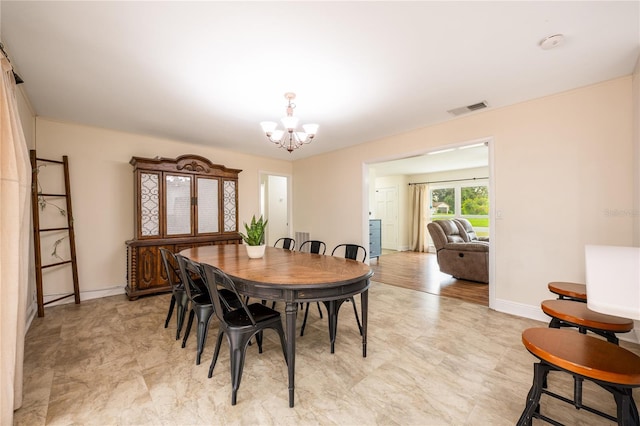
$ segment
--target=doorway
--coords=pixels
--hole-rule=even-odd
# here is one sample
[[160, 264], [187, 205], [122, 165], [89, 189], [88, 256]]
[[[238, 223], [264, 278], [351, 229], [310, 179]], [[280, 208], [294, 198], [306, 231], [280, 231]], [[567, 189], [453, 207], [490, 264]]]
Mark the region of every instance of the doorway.
[[[495, 200], [492, 181], [493, 171], [491, 138], [477, 140], [443, 147], [406, 158], [390, 159], [367, 164], [364, 173], [368, 183], [368, 203], [365, 203], [369, 218], [378, 218], [385, 215], [386, 199], [388, 188], [395, 186], [399, 187], [398, 207], [397, 251], [384, 250], [377, 263], [381, 267], [389, 266], [391, 270], [396, 270], [399, 265], [391, 266], [400, 261], [405, 261], [402, 251], [411, 250], [412, 238], [410, 228], [413, 214], [409, 210], [409, 186], [413, 184], [427, 184], [428, 188], [433, 189], [444, 182], [461, 182], [461, 195], [450, 204], [454, 207], [460, 204], [461, 209], [451, 209], [451, 213], [458, 210], [461, 216], [479, 216], [472, 218], [485, 221], [477, 225], [490, 235], [490, 252], [494, 254], [495, 236], [495, 220], [494, 207], [490, 200]], [[483, 185], [488, 188], [489, 204], [489, 213], [483, 217], [477, 212], [469, 213], [464, 191], [469, 188], [473, 189]], [[464, 283], [440, 272], [437, 264], [423, 259], [425, 266], [434, 271], [429, 272], [440, 285], [439, 292], [444, 295], [447, 291], [454, 292]], [[491, 282], [495, 272], [495, 256], [489, 256], [489, 285], [483, 284], [478, 287], [483, 290], [490, 308], [495, 300], [494, 290]], [[438, 214], [437, 206], [429, 196], [430, 204], [424, 214], [430, 217]], [[433, 253], [414, 253], [423, 256], [436, 258]], [[407, 252], [407, 262], [414, 258]], [[429, 235], [425, 230], [427, 241], [431, 241]], [[382, 219], [382, 230], [386, 225]], [[385, 256], [392, 256], [385, 261]]]
[[291, 202], [290, 198], [291, 188], [291, 177], [288, 175], [275, 174], [266, 172], [260, 172], [259, 176], [260, 182], [260, 207], [262, 216], [269, 221], [266, 230], [265, 243], [270, 246], [274, 244], [277, 239], [291, 236]]

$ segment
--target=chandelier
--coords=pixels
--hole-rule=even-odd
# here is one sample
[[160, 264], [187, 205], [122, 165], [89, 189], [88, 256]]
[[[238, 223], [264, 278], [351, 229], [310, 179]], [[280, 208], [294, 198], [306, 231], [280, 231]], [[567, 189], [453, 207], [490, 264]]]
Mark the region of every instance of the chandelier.
[[314, 138], [320, 125], [316, 124], [308, 124], [302, 125], [303, 131], [297, 131], [298, 118], [293, 116], [293, 111], [296, 106], [292, 101], [297, 95], [292, 92], [287, 92], [284, 96], [288, 103], [286, 110], [286, 114], [281, 120], [285, 130], [276, 129], [277, 122], [265, 121], [260, 123], [263, 131], [268, 139], [277, 146], [285, 149], [290, 153], [294, 150], [301, 147], [302, 145], [310, 143]]

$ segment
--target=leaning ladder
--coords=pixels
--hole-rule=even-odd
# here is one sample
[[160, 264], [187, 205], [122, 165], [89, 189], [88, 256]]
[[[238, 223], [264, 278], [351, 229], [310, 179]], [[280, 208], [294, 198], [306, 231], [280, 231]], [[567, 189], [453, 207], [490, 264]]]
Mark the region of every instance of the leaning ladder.
[[[69, 173], [68, 162], [68, 158], [65, 154], [62, 161], [50, 160], [41, 158], [37, 158], [35, 150], [30, 150], [30, 156], [32, 171], [32, 204], [35, 264], [37, 297], [38, 313], [39, 318], [44, 316], [44, 306], [51, 303], [74, 296], [76, 305], [80, 303], [80, 296], [75, 245], [75, 237], [73, 221]], [[43, 269], [60, 266], [62, 265], [70, 265], [72, 269], [73, 285], [73, 293], [66, 294], [44, 303], [43, 284]], [[59, 232], [64, 231], [68, 232], [70, 255], [71, 259], [46, 265], [42, 265], [41, 241], [41, 233], [50, 232]], [[47, 228], [40, 228], [40, 222], [39, 211], [40, 201], [50, 197], [53, 198], [60, 198], [62, 197], [66, 199], [66, 210], [65, 215], [67, 219], [67, 227]], [[39, 191], [41, 187], [38, 182], [38, 170], [39, 165], [44, 163], [62, 165], [64, 173], [64, 184], [65, 192], [61, 194], [44, 193]]]

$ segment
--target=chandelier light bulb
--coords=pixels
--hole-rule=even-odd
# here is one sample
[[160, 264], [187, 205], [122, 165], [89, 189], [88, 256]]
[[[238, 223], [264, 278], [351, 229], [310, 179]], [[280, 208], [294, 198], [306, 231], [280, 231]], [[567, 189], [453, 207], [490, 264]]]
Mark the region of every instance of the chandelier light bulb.
[[317, 133], [319, 126], [318, 124], [306, 124], [302, 125], [303, 131], [297, 131], [299, 119], [293, 116], [293, 111], [296, 106], [292, 101], [297, 96], [292, 92], [287, 92], [284, 96], [287, 101], [286, 112], [286, 116], [281, 119], [284, 129], [277, 129], [277, 123], [272, 121], [264, 121], [260, 123], [262, 130], [268, 139], [277, 146], [285, 149], [290, 152], [302, 146], [311, 142]]
[[277, 122], [268, 121], [264, 121], [260, 123], [260, 124], [264, 133], [269, 137], [273, 133], [277, 126]]

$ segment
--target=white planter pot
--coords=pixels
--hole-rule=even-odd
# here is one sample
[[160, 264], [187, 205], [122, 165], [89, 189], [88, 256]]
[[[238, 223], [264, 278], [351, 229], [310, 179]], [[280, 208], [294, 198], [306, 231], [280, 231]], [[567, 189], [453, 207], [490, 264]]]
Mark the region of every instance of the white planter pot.
[[262, 258], [264, 254], [266, 245], [262, 244], [264, 245], [256, 246], [252, 246], [246, 245], [247, 253], [250, 259], [251, 258]]

